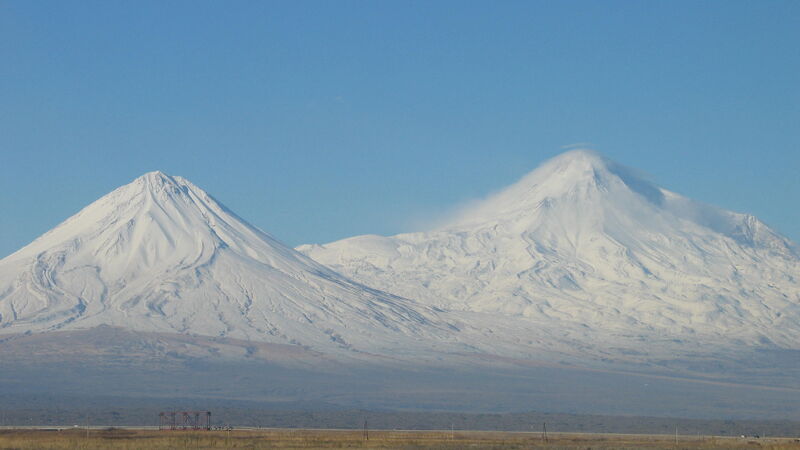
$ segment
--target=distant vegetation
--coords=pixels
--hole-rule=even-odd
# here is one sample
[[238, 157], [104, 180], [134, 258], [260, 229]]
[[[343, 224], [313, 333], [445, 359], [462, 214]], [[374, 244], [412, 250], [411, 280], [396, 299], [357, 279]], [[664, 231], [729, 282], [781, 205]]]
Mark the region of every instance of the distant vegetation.
[[252, 449], [297, 448], [334, 448], [459, 449], [463, 448], [504, 449], [542, 448], [561, 449], [593, 448], [598, 449], [624, 448], [629, 449], [664, 449], [687, 448], [711, 449], [738, 448], [800, 449], [800, 442], [790, 439], [725, 438], [698, 436], [680, 436], [677, 440], [672, 436], [590, 435], [570, 434], [551, 434], [547, 436], [537, 433], [482, 432], [422, 432], [374, 431], [366, 434], [362, 431], [278, 430], [259, 431], [243, 430], [230, 432], [222, 431], [195, 432], [109, 429], [89, 431], [69, 429], [44, 431], [16, 430], [0, 431], [0, 449], [87, 449], [203, 449], [243, 448]]

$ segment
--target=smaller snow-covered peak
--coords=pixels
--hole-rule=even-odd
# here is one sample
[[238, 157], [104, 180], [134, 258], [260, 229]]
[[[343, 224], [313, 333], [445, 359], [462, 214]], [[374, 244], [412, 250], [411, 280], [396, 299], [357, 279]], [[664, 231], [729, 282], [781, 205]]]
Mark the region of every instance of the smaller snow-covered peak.
[[162, 191], [166, 189], [172, 191], [180, 191], [188, 184], [186, 180], [178, 176], [172, 176], [158, 170], [146, 173], [133, 181], [130, 185], [137, 186], [142, 188], [147, 191], [158, 192]]
[[124, 252], [135, 252], [143, 244], [133, 238], [141, 238], [147, 241], [150, 249], [159, 248], [184, 251], [193, 254], [196, 245], [223, 245], [238, 249], [243, 249], [242, 235], [259, 235], [258, 239], [268, 239], [266, 235], [231, 213], [200, 188], [183, 178], [166, 174], [160, 171], [153, 171], [145, 174], [103, 196], [34, 241], [8, 257], [18, 259], [55, 249], [79, 245], [83, 247], [95, 245], [105, 248], [106, 244], [114, 247], [113, 253], [122, 258], [130, 256]]
[[159, 170], [154, 170], [156, 171], [151, 171], [144, 174], [140, 177], [139, 178], [150, 180], [161, 179], [167, 179], [171, 178], [170, 176]]
[[341, 351], [368, 349], [373, 354], [377, 345], [412, 347], [420, 335], [447, 336], [447, 326], [435, 324], [436, 311], [355, 283], [295, 251], [235, 215], [198, 186], [185, 179], [152, 171], [105, 195], [16, 253], [0, 260], [0, 333], [91, 327], [102, 324], [151, 331], [165, 331], [240, 338], [331, 348]]
[[175, 184], [176, 182], [175, 178], [161, 171], [157, 170], [155, 171], [148, 172], [137, 178], [134, 182], [138, 182], [147, 184], [152, 185]]

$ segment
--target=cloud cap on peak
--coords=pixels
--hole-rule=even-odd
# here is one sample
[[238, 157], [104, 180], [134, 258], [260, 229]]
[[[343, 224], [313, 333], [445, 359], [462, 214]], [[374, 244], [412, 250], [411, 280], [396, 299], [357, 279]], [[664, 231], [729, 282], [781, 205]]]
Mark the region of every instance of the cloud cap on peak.
[[559, 199], [567, 200], [576, 208], [581, 208], [581, 204], [594, 203], [601, 199], [622, 198], [636, 198], [657, 206], [664, 203], [664, 194], [661, 188], [648, 180], [641, 173], [617, 163], [593, 149], [579, 148], [566, 151], [549, 159], [510, 186], [482, 200], [473, 203], [456, 214], [453, 220], [445, 223], [445, 228], [462, 225], [469, 223], [489, 222], [505, 216], [519, 214], [536, 210], [543, 204], [549, 204]]

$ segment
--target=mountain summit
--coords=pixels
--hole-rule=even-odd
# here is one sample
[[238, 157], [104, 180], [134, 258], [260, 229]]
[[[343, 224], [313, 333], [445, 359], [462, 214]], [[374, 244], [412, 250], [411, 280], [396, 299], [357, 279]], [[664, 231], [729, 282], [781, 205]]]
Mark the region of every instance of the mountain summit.
[[588, 150], [573, 150], [553, 158], [525, 176], [515, 184], [494, 195], [463, 212], [452, 225], [486, 222], [513, 216], [520, 216], [556, 202], [572, 202], [593, 201], [603, 197], [636, 194], [648, 201], [659, 204], [663, 201], [663, 196], [657, 188], [635, 175], [631, 171], [605, 158], [596, 152]]
[[440, 338], [446, 334], [434, 311], [405, 299], [364, 287], [305, 257], [239, 218], [200, 188], [180, 177], [152, 171], [104, 196], [41, 237], [0, 262], [0, 334], [90, 328], [102, 324], [149, 332], [163, 332], [230, 337], [263, 342], [299, 344], [325, 350], [374, 350], [423, 337]]
[[795, 245], [754, 217], [696, 202], [656, 185], [634, 171], [591, 151], [575, 150], [549, 160], [511, 186], [466, 209], [444, 225], [433, 230], [387, 237], [361, 236], [322, 245], [306, 245], [297, 248], [318, 261], [365, 284], [448, 310], [483, 314], [484, 320], [494, 323], [494, 336], [501, 335], [513, 325], [522, 331], [507, 338], [560, 351], [564, 354], [635, 355], [665, 357], [738, 345], [800, 349], [800, 260]]
[[673, 229], [695, 225], [729, 237], [745, 245], [768, 249], [784, 256], [797, 256], [795, 245], [750, 215], [736, 213], [696, 202], [662, 188], [649, 181], [639, 172], [616, 163], [591, 150], [573, 150], [552, 158], [511, 186], [460, 213], [455, 219], [446, 224], [444, 228], [456, 229], [501, 222], [512, 223], [531, 229], [563, 227], [563, 231], [574, 235], [593, 227], [623, 242], [636, 231], [633, 227], [669, 234]]

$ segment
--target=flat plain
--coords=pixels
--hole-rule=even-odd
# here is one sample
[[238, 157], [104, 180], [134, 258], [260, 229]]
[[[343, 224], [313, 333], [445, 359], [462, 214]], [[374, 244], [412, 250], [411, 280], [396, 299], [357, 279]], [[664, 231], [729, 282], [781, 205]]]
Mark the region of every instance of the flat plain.
[[371, 449], [521, 449], [536, 448], [559, 449], [749, 449], [753, 448], [776, 449], [800, 449], [800, 440], [793, 438], [777, 438], [689, 436], [644, 435], [569, 433], [550, 433], [545, 437], [542, 433], [524, 432], [370, 430], [366, 436], [363, 430], [319, 430], [285, 429], [217, 431], [166, 431], [134, 429], [89, 429], [55, 429], [9, 429], [0, 431], [0, 449], [182, 449], [265, 449], [269, 448], [296, 449], [360, 448]]

